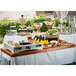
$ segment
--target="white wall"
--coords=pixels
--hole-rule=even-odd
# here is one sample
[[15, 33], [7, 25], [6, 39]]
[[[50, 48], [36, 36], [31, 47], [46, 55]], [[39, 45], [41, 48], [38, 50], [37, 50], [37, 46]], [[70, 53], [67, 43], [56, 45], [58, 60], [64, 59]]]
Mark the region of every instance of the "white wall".
[[22, 16], [20, 15], [24, 15], [24, 17], [29, 17], [27, 18], [34, 17], [32, 16], [36, 14], [36, 12], [34, 11], [0, 11], [0, 20], [4, 18], [5, 17], [9, 17], [9, 19], [18, 19]]

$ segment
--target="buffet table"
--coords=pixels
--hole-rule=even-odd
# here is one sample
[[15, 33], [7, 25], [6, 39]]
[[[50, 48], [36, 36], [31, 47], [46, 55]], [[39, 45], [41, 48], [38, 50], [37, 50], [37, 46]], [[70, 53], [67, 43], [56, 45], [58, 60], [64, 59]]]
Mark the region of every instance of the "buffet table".
[[[12, 65], [16, 64], [14, 65], [57, 65], [66, 64], [74, 62], [76, 58], [75, 57], [75, 44], [69, 43], [66, 45], [59, 45], [55, 47], [48, 48], [40, 50], [37, 50], [25, 51], [17, 53], [13, 53], [9, 50], [2, 48], [1, 49], [2, 55], [1, 53], [2, 57], [1, 55], [2, 59], [1, 57], [2, 61], [1, 59], [2, 64], [1, 62], [2, 66], [3, 64], [6, 65], [11, 64]], [[20, 40], [27, 39], [27, 37], [25, 36], [20, 36], [22, 37], [18, 36], [7, 36], [7, 34], [4, 38], [4, 43], [7, 43], [8, 40], [19, 41]], [[60, 37], [60, 39], [64, 40], [66, 40], [62, 38], [64, 37]]]
[[11, 51], [1, 48], [1, 51], [6, 54], [11, 58], [11, 64], [21, 65], [19, 64], [24, 65], [26, 65], [24, 64], [29, 65], [53, 65], [57, 64], [55, 65], [61, 64], [65, 64], [72, 63], [74, 60], [74, 51], [75, 47], [74, 49], [75, 45], [70, 43], [66, 46], [67, 45], [60, 45], [56, 47], [47, 48], [42, 50], [37, 50], [25, 51], [17, 53], [12, 53]]

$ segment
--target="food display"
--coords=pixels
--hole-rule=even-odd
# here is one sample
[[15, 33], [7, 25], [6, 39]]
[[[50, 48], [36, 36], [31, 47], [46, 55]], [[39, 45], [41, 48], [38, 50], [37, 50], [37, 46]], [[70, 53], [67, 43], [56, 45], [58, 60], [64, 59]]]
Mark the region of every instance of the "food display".
[[47, 20], [49, 21], [44, 21], [46, 25], [51, 25], [55, 22], [52, 20]]
[[43, 49], [43, 44], [31, 38], [33, 37], [29, 36], [28, 37], [27, 41], [26, 39], [24, 40], [15, 41], [11, 40], [13, 41], [9, 41], [6, 43], [4, 43], [4, 48], [9, 50], [14, 53], [17, 53], [23, 51], [34, 50], [39, 49]]
[[57, 29], [51, 29], [49, 30], [48, 30], [45, 36], [47, 37], [49, 42], [53, 40], [59, 41], [59, 35]]
[[13, 46], [18, 47], [19, 45], [19, 43], [15, 43], [14, 41], [8, 41], [8, 45], [9, 44]]
[[29, 39], [27, 40], [31, 40], [32, 38], [33, 37], [29, 35], [27, 38]]
[[39, 43], [39, 42], [43, 44], [43, 48], [48, 48], [55, 47], [61, 45], [66, 45], [67, 43], [68, 42], [64, 41], [59, 42], [61, 41], [59, 40], [54, 39], [57, 37], [58, 38], [60, 36], [55, 36], [53, 40], [53, 35], [51, 40], [50, 40], [45, 36], [39, 35], [41, 36], [36, 35], [34, 38], [34, 43]]
[[32, 35], [26, 32], [20, 32], [16, 35], [21, 36], [27, 36]]
[[[41, 32], [40, 29], [42, 27], [43, 23], [41, 22], [37, 22], [35, 23], [34, 21], [33, 28], [34, 26], [37, 30], [38, 31], [33, 31], [33, 33], [25, 32], [19, 32], [18, 31], [17, 36], [21, 37], [22, 35], [22, 37], [23, 39], [20, 38], [21, 40], [18, 39], [18, 41], [9, 40], [7, 41], [9, 42], [5, 43], [4, 44], [5, 49], [7, 49], [13, 52], [13, 53], [17, 53], [18, 52], [30, 50], [41, 49], [49, 48], [54, 47], [61, 45], [64, 45], [68, 42], [64, 41], [59, 42], [59, 33], [58, 35], [59, 31], [55, 28], [52, 28], [53, 24], [54, 24], [54, 20], [48, 20], [43, 22], [47, 25], [48, 29], [49, 30], [45, 32]], [[21, 26], [20, 24], [21, 29], [19, 30], [25, 30], [24, 19], [22, 14], [22, 16], [20, 20]], [[26, 27], [27, 30], [32, 30], [34, 29], [30, 26]], [[12, 31], [10, 32], [16, 34], [16, 32], [14, 31]], [[11, 33], [9, 32], [11, 31], [7, 31], [7, 34]], [[26, 37], [26, 39], [23, 38], [25, 35]]]
[[39, 31], [33, 31], [32, 35], [40, 35], [43, 34]]
[[66, 44], [67, 42], [63, 40], [64, 41], [61, 41], [62, 44]]
[[[6, 49], [10, 50], [14, 53], [15, 53], [23, 51], [33, 50], [40, 49], [44, 49], [54, 47], [61, 45], [67, 45], [67, 42], [65, 41], [58, 42], [60, 41], [56, 39], [58, 38], [59, 40], [59, 36], [55, 35], [35, 35], [33, 38], [32, 35], [28, 35], [30, 36], [27, 36], [27, 40], [24, 39], [24, 40], [15, 41], [11, 40], [8, 41], [8, 43], [4, 43], [5, 50]], [[55, 30], [54, 32], [56, 32]], [[49, 38], [49, 36], [50, 36], [50, 37]], [[52, 40], [49, 40], [50, 39]]]
[[33, 28], [31, 27], [26, 27], [26, 30], [33, 30]]
[[49, 42], [48, 41], [47, 37], [41, 36], [42, 35], [38, 36], [37, 35], [34, 37], [35, 41], [37, 41], [43, 44], [44, 45], [48, 45]]
[[55, 35], [59, 32], [55, 29], [51, 29], [46, 32], [50, 35]]
[[20, 45], [18, 43], [14, 43], [14, 46], [17, 47]]
[[34, 23], [34, 25], [36, 28], [41, 27], [42, 27], [42, 23]]
[[48, 38], [44, 36], [40, 36], [42, 35], [38, 36], [36, 35], [34, 38], [36, 42], [39, 42], [43, 44], [43, 48], [45, 48], [52, 47], [52, 46], [48, 40]]
[[42, 28], [42, 23], [34, 23], [34, 27], [37, 29], [37, 32], [34, 32], [38, 34], [41, 33], [40, 30], [41, 26]]
[[50, 44], [54, 46], [57, 46], [58, 45], [58, 41], [52, 40], [54, 41], [50, 41]]
[[[21, 36], [25, 34], [22, 32], [19, 33], [19, 35], [21, 35]], [[26, 33], [25, 33], [26, 34]]]
[[19, 41], [20, 46], [21, 45], [24, 45], [31, 44], [29, 41], [21, 40], [23, 41]]
[[52, 20], [47, 20], [49, 21], [44, 21], [44, 22], [47, 26], [49, 31], [51, 29], [54, 23], [54, 21]]

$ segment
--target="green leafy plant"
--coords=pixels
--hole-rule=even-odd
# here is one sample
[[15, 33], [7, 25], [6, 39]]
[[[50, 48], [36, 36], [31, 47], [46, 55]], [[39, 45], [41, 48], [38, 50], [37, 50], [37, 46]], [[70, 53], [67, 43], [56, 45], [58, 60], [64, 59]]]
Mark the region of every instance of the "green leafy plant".
[[6, 30], [9, 29], [9, 25], [8, 24], [10, 23], [6, 24], [1, 24], [0, 22], [0, 36], [3, 37], [4, 37], [5, 33], [6, 35]]
[[3, 42], [3, 38], [0, 38], [0, 44], [4, 43]]
[[67, 28], [69, 25], [69, 18], [66, 16], [63, 20], [63, 26], [65, 24]]
[[51, 17], [47, 17], [46, 14], [39, 14], [39, 16], [38, 17], [34, 16], [33, 21], [33, 23], [36, 23], [37, 21], [37, 23], [46, 21], [51, 19]]
[[39, 14], [39, 16], [37, 17], [41, 18], [46, 17], [46, 14]]
[[27, 19], [25, 23], [26, 26], [29, 27], [27, 26], [32, 26], [32, 19], [30, 18], [31, 19]]
[[8, 21], [1, 20], [0, 23], [0, 36], [3, 37], [6, 35], [6, 30], [10, 30], [10, 26], [16, 26], [16, 30], [20, 29], [19, 28], [19, 26], [20, 24], [16, 22], [17, 23], [11, 23], [9, 19]]
[[54, 24], [55, 27], [59, 27], [58, 26], [60, 22], [58, 18], [58, 17], [54, 19], [55, 23]]
[[46, 32], [48, 29], [45, 23], [43, 23], [43, 25], [40, 30], [42, 31], [40, 32]]

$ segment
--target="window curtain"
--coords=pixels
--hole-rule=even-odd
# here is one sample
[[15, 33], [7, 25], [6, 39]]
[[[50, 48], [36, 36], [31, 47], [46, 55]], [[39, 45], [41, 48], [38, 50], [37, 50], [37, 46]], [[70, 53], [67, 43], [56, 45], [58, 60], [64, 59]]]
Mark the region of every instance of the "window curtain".
[[60, 21], [61, 20], [62, 20], [67, 16], [68, 12], [69, 11], [56, 11], [57, 15]]

